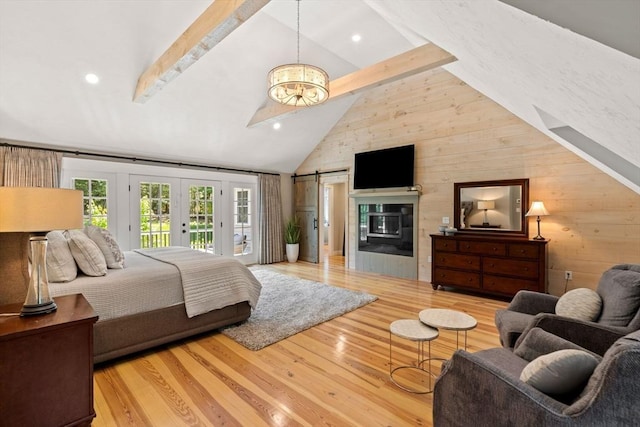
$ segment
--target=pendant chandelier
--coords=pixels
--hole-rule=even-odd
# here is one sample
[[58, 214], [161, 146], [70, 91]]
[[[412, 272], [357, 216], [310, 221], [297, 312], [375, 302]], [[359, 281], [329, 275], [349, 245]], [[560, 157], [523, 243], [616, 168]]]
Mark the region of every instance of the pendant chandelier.
[[327, 73], [319, 67], [300, 63], [300, 0], [297, 0], [297, 64], [291, 64], [281, 65], [271, 70], [268, 75], [268, 94], [270, 98], [279, 103], [292, 106], [310, 106], [322, 103], [328, 99], [329, 95], [329, 79]]

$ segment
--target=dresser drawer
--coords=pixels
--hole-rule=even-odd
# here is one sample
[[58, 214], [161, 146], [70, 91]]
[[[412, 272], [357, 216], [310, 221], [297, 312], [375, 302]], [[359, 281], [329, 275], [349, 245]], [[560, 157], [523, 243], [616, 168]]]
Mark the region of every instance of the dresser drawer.
[[492, 292], [508, 295], [513, 295], [520, 290], [524, 289], [527, 290], [544, 292], [544, 289], [538, 289], [538, 281], [504, 277], [500, 276], [484, 275], [483, 278], [483, 289]]
[[434, 246], [436, 251], [440, 251], [455, 252], [457, 249], [456, 245], [456, 241], [452, 240], [444, 239], [440, 239], [436, 238], [434, 241]]
[[478, 271], [480, 270], [480, 257], [472, 255], [463, 255], [444, 252], [446, 253], [438, 253], [435, 257], [435, 262], [437, 267], [447, 267]]
[[482, 268], [484, 274], [501, 274], [515, 276], [525, 278], [536, 279], [538, 276], [538, 263], [534, 261], [519, 260], [495, 258], [488, 257], [482, 259]]
[[508, 256], [515, 258], [539, 259], [539, 248], [537, 245], [517, 244], [509, 244], [507, 250]]
[[459, 241], [459, 251], [465, 253], [472, 253], [486, 255], [491, 255], [502, 256], [506, 255], [506, 244], [498, 242], [486, 242], [464, 241]]
[[470, 288], [480, 288], [480, 274], [476, 273], [452, 270], [441, 268], [435, 268], [435, 274], [432, 280], [434, 284], [441, 285], [460, 286]]

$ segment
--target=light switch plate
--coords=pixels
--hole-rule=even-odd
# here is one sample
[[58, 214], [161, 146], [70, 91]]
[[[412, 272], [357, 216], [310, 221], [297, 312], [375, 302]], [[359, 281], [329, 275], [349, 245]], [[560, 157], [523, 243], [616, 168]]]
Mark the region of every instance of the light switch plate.
[[446, 225], [450, 223], [450, 221], [449, 217], [442, 217], [442, 224]]

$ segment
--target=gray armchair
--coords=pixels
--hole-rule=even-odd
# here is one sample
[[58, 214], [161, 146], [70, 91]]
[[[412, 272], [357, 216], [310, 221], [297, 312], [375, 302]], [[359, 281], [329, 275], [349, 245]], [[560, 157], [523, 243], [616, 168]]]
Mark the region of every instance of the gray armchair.
[[535, 327], [516, 347], [514, 351], [503, 348], [495, 348], [472, 353], [458, 349], [446, 363], [434, 386], [433, 423], [435, 427], [480, 425], [496, 427], [505, 426], [629, 426], [636, 425], [640, 419], [640, 382], [637, 377], [640, 370], [640, 331], [636, 331], [617, 340], [605, 353], [584, 386], [571, 393], [560, 396], [547, 395], [528, 384], [520, 380], [520, 374], [528, 363], [540, 355], [563, 349], [581, 349], [575, 344]]
[[555, 314], [555, 306], [560, 297], [529, 291], [519, 291], [506, 309], [495, 311], [495, 321], [500, 337], [501, 344], [507, 348], [514, 348], [518, 339], [534, 327], [538, 327], [564, 338], [592, 351], [602, 354], [619, 338], [633, 331], [640, 329], [640, 265], [622, 264], [615, 266], [603, 273], [596, 290], [602, 301], [602, 308], [599, 318], [593, 322], [578, 320], [560, 316]]

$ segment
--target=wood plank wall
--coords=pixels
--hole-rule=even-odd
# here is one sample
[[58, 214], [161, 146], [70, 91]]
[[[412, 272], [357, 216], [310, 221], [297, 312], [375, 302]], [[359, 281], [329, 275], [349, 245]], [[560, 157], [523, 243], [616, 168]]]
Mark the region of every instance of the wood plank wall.
[[[520, 178], [530, 178], [530, 200], [543, 200], [551, 215], [541, 219], [541, 234], [549, 240], [549, 292], [556, 295], [577, 287], [595, 288], [603, 271], [616, 263], [640, 263], [640, 196], [548, 137], [446, 71], [439, 69], [420, 74], [367, 92], [353, 106], [300, 166], [296, 174], [353, 167], [353, 153], [409, 144], [416, 144], [416, 180], [423, 188], [419, 209], [419, 280], [430, 281], [430, 233], [436, 232], [443, 216], [450, 216], [453, 225], [453, 183], [458, 182]], [[349, 234], [350, 268], [354, 268], [355, 225], [355, 205], [349, 200]], [[565, 284], [564, 270], [573, 271], [573, 280]], [[530, 224], [530, 237], [536, 235], [536, 222], [532, 217]], [[353, 179], [351, 175], [349, 188], [353, 189]]]

